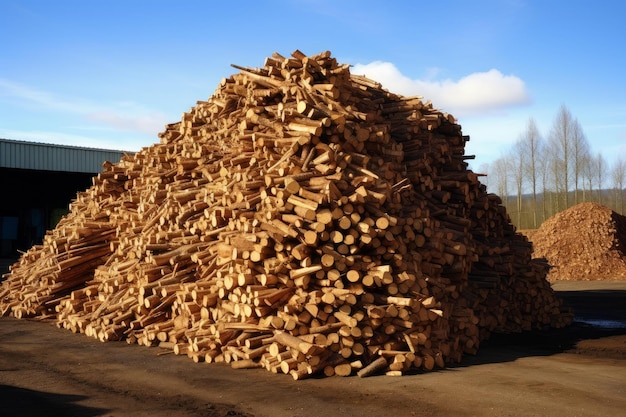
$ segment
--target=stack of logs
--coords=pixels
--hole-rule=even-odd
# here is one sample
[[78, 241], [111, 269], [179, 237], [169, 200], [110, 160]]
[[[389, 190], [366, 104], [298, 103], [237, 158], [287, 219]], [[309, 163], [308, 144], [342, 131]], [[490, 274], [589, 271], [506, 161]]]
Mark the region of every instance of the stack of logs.
[[565, 325], [570, 320], [545, 279], [546, 266], [531, 258], [531, 244], [515, 231], [498, 196], [488, 193], [467, 164], [464, 149], [467, 139], [454, 119], [418, 97], [402, 97], [389, 92], [365, 77], [354, 75], [327, 52], [308, 57], [296, 50], [289, 58], [274, 53], [261, 68], [246, 68], [221, 82], [211, 99], [199, 103], [160, 134], [160, 142], [105, 166], [91, 188], [78, 194], [64, 219], [14, 265], [0, 288], [0, 314], [54, 320], [58, 326], [105, 341], [118, 340], [165, 348], [199, 362], [228, 362], [235, 368], [262, 367], [301, 379], [315, 374], [338, 375], [385, 373], [392, 375], [435, 368], [460, 361], [464, 353], [474, 353], [489, 334]]

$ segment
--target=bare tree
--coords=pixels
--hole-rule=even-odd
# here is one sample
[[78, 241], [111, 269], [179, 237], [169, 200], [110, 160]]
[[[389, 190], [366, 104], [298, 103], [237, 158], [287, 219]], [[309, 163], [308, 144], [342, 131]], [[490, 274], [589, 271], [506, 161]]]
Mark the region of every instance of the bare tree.
[[508, 206], [509, 182], [508, 173], [509, 169], [509, 161], [504, 157], [500, 157], [491, 164], [492, 174], [495, 178], [495, 181], [490, 182], [493, 186], [495, 182], [497, 193], [503, 200], [505, 206]]
[[615, 211], [619, 212], [620, 214], [624, 212], [623, 201], [623, 197], [624, 183], [626, 180], [626, 161], [622, 158], [618, 158], [613, 165], [611, 172], [612, 181], [614, 190], [615, 203]]
[[519, 138], [514, 145], [512, 153], [509, 158], [510, 170], [514, 183], [516, 194], [517, 227], [521, 229], [522, 213], [523, 192], [524, 180], [525, 154], [524, 150], [525, 144], [522, 137]]
[[589, 152], [590, 154], [589, 144], [583, 131], [578, 121], [574, 119], [571, 126], [572, 159], [574, 194], [574, 203], [579, 204], [579, 186], [582, 182], [583, 178], [584, 166], [588, 160]]
[[572, 168], [571, 160], [573, 155], [573, 140], [575, 128], [575, 121], [566, 106], [562, 105], [554, 121], [552, 129], [549, 136], [550, 148], [553, 153], [554, 161], [553, 171], [555, 183], [555, 188], [560, 188], [556, 192], [563, 195], [564, 203], [564, 208], [569, 207], [569, 201], [568, 196], [571, 178], [570, 175]]
[[550, 175], [550, 155], [544, 142], [543, 141], [541, 147], [542, 151], [537, 153], [537, 164], [536, 166], [541, 188], [541, 223], [548, 218], [548, 208], [547, 204], [548, 200], [548, 196]]
[[520, 138], [521, 143], [519, 151], [523, 154], [523, 174], [528, 180], [532, 195], [532, 228], [538, 228], [537, 213], [538, 209], [537, 202], [537, 191], [541, 154], [545, 147], [541, 138], [539, 131], [533, 118], [529, 118], [527, 128]]
[[[567, 196], [567, 188], [566, 184], [568, 180], [565, 170], [567, 165], [561, 156], [558, 143], [550, 141], [547, 147], [547, 153], [546, 168], [548, 172], [549, 178], [552, 182], [551, 205], [551, 209], [548, 215], [552, 215], [560, 211], [562, 206], [568, 202], [563, 196]], [[563, 204], [560, 203], [562, 198], [563, 200]], [[567, 208], [566, 205], [563, 209]]]
[[594, 175], [593, 158], [590, 152], [584, 159], [582, 167], [582, 176], [581, 181], [583, 185], [582, 193], [582, 197], [583, 201], [588, 201], [593, 198], [593, 187]]
[[603, 187], [605, 178], [607, 174], [607, 165], [606, 161], [602, 155], [599, 152], [594, 159], [593, 163], [596, 180], [596, 184], [598, 188], [598, 203], [602, 204], [603, 198]]

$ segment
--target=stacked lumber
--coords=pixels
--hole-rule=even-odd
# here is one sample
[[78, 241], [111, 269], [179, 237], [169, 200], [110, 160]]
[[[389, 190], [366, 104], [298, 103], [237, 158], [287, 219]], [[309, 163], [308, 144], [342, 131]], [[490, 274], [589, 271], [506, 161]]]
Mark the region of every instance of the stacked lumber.
[[626, 260], [625, 256], [626, 240], [626, 218], [607, 207], [597, 203], [588, 202], [576, 205], [553, 216], [544, 222], [539, 229], [529, 235], [534, 245], [534, 256], [538, 258], [545, 258], [551, 267], [547, 277], [549, 281], [564, 280], [621, 280], [626, 279]]
[[167, 125], [158, 143], [104, 166], [91, 188], [78, 194], [65, 218], [13, 266], [0, 290], [0, 310], [3, 315], [52, 319], [60, 327], [105, 341], [120, 340], [147, 346], [158, 346], [200, 362], [226, 362], [237, 368], [262, 367], [300, 379], [316, 374], [365, 376], [383, 372], [394, 375], [443, 367], [477, 351], [479, 344], [493, 333], [566, 325], [569, 319], [545, 279], [545, 265], [531, 259], [531, 244], [515, 231], [498, 197], [488, 192], [468, 166], [464, 150], [467, 139], [454, 119], [418, 97], [404, 97], [390, 93], [373, 80], [350, 74], [349, 66], [340, 64], [327, 52], [308, 57], [296, 50], [289, 58], [274, 53], [261, 68], [245, 68], [220, 83], [213, 96], [184, 113], [180, 122]]

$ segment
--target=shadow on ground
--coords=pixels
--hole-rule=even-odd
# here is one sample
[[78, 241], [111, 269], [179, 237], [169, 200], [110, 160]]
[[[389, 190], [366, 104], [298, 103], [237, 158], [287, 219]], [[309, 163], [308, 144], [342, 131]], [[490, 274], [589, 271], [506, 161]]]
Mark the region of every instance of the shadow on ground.
[[9, 417], [15, 416], [24, 417], [59, 416], [88, 417], [102, 416], [110, 410], [84, 406], [76, 403], [86, 399], [86, 397], [77, 395], [69, 395], [37, 391], [6, 385], [0, 385], [0, 393], [1, 415]]
[[615, 359], [626, 359], [626, 290], [586, 290], [582, 291], [557, 291], [558, 296], [563, 299], [564, 305], [574, 310], [574, 323], [566, 328], [541, 330], [512, 334], [494, 334], [487, 340], [482, 343], [476, 356], [465, 355], [460, 365], [451, 367], [462, 367], [480, 364], [506, 362], [529, 356], [544, 356], [565, 352], [591, 356]]

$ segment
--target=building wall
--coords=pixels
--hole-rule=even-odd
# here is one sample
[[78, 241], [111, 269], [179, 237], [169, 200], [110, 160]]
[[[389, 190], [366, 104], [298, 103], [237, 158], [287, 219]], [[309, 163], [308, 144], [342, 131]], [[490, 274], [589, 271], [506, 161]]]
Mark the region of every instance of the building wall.
[[25, 251], [35, 244], [40, 244], [46, 231], [53, 228], [61, 217], [68, 211], [69, 205], [79, 192], [88, 189], [93, 183], [92, 178], [102, 171], [102, 164], [106, 161], [117, 163], [125, 152], [15, 141], [0, 138], [0, 258], [10, 258], [17, 259], [20, 251]]

